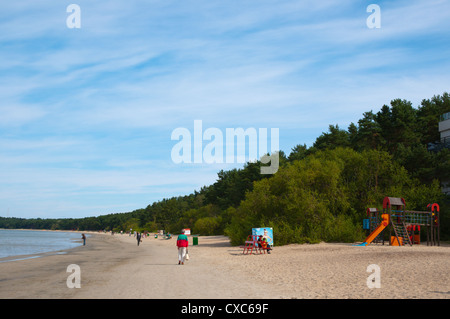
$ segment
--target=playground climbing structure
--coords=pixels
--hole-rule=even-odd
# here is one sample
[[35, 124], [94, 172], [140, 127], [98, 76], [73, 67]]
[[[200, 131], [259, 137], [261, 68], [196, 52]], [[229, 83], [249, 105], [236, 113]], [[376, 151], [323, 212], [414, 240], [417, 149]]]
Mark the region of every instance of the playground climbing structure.
[[384, 231], [389, 229], [389, 241], [390, 245], [398, 246], [420, 244], [420, 230], [426, 228], [426, 236], [427, 246], [440, 245], [439, 214], [439, 206], [437, 203], [429, 204], [426, 211], [412, 211], [406, 210], [406, 204], [404, 198], [385, 197], [383, 201], [383, 211], [381, 212], [376, 208], [367, 208], [367, 218], [364, 223], [366, 228], [370, 233], [364, 242], [359, 246], [366, 246], [373, 242], [378, 243], [382, 242], [384, 245]]

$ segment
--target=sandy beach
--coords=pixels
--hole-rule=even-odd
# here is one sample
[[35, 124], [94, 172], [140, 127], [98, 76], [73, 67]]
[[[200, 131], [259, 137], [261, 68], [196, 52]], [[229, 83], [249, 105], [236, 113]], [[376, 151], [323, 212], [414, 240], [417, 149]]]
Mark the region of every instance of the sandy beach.
[[[191, 236], [189, 250], [190, 260], [183, 265], [178, 265], [176, 239], [145, 238], [138, 247], [134, 236], [90, 233], [86, 244], [64, 252], [49, 254], [37, 258], [9, 261], [0, 258], [0, 298], [7, 298], [104, 299], [118, 298], [123, 299], [182, 299], [186, 298], [197, 299], [344, 299], [450, 299], [450, 282], [448, 274], [450, 267], [450, 246], [430, 247], [424, 245], [397, 247], [374, 245], [359, 247], [348, 244], [289, 245], [275, 248], [271, 254], [243, 255], [241, 247], [232, 247], [225, 236], [199, 237], [199, 245], [193, 246]], [[67, 272], [67, 267], [72, 264], [79, 265], [81, 272], [81, 288], [67, 288], [67, 279], [71, 273]], [[373, 273], [367, 271], [368, 265], [379, 265], [381, 288], [368, 288], [367, 279]]]

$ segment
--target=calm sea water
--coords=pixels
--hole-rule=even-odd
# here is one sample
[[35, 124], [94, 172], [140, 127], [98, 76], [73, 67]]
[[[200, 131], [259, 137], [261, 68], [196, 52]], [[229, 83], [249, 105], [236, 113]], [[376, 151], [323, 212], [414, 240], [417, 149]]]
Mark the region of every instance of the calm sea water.
[[26, 255], [53, 252], [73, 248], [82, 245], [81, 233], [61, 232], [44, 231], [22, 230], [10, 230], [0, 229], [0, 258], [22, 255]]

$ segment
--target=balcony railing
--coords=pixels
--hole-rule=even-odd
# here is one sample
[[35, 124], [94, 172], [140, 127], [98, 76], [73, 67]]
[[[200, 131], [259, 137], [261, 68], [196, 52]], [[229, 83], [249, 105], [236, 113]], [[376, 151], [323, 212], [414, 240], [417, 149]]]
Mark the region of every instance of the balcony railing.
[[449, 120], [450, 118], [450, 112], [449, 112], [442, 114], [440, 117], [440, 121], [442, 121]]

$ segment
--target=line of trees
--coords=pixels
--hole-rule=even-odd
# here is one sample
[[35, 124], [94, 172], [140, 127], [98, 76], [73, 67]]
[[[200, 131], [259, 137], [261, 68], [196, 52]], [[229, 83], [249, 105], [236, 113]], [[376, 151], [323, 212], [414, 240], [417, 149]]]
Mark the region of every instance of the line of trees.
[[380, 207], [384, 196], [404, 197], [409, 209], [424, 210], [428, 203], [437, 201], [441, 206], [441, 235], [444, 239], [450, 237], [450, 198], [441, 193], [440, 182], [450, 180], [450, 149], [444, 149], [438, 152], [429, 152], [427, 145], [439, 141], [438, 123], [441, 114], [450, 112], [450, 97], [448, 92], [423, 101], [417, 109], [409, 101], [397, 99], [384, 106], [377, 112], [365, 112], [358, 123], [351, 123], [346, 130], [331, 124], [326, 132], [320, 135], [311, 148], [301, 144], [294, 147], [288, 156], [280, 150], [280, 168], [275, 175], [260, 175], [261, 162], [248, 163], [242, 168], [219, 172], [216, 182], [188, 195], [165, 199], [131, 212], [76, 219], [38, 219], [0, 218], [0, 228], [70, 229], [127, 231], [128, 229], [154, 231], [161, 229], [171, 232], [178, 232], [183, 228], [191, 228], [194, 233], [205, 235], [227, 234], [234, 245], [241, 245], [253, 227], [274, 227], [275, 244], [330, 242], [353, 242], [363, 239], [362, 222], [367, 207]]

